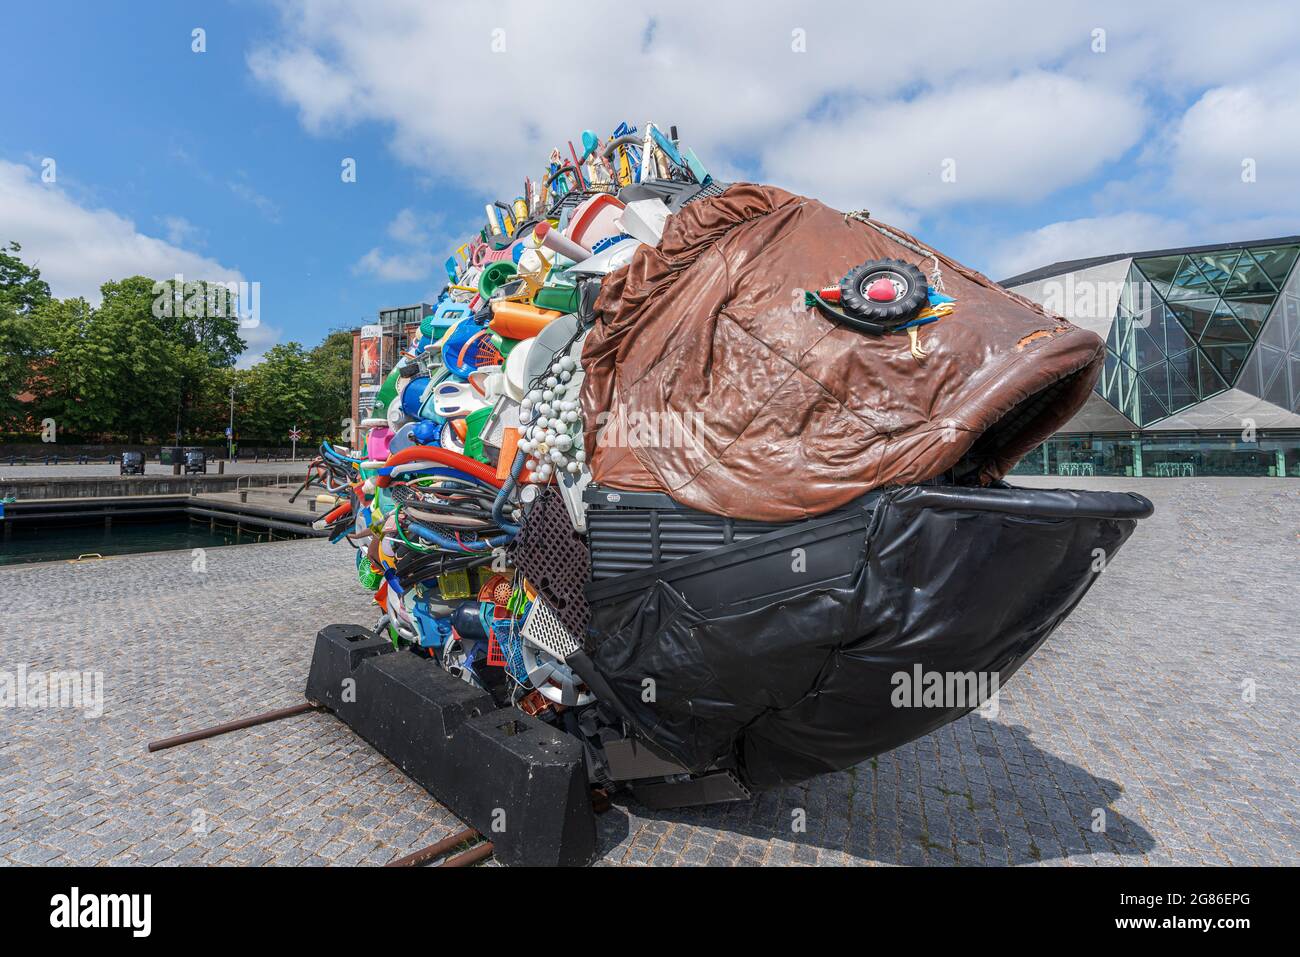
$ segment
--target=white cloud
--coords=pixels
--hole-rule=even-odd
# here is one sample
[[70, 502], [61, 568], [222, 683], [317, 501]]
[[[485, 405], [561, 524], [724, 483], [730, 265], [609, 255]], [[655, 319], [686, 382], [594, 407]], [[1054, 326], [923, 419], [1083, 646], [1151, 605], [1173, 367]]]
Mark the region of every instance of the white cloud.
[[17, 241], [23, 246], [22, 259], [38, 266], [54, 295], [61, 298], [81, 296], [95, 304], [100, 300], [99, 287], [103, 282], [138, 274], [163, 279], [180, 272], [188, 278], [242, 282], [242, 273], [211, 258], [182, 248], [176, 243], [141, 233], [132, 221], [108, 209], [83, 207], [58, 185], [43, 183], [30, 167], [0, 160], [0, 242]]
[[250, 328], [241, 328], [239, 335], [246, 343], [246, 350], [240, 356], [236, 363], [237, 368], [246, 369], [262, 361], [265, 352], [280, 341], [282, 330], [278, 327], [270, 325], [261, 321], [257, 326]]
[[1099, 28], [1106, 30], [1106, 52], [1093, 54], [1090, 44], [1075, 45], [1079, 52], [1072, 66], [1091, 77], [1115, 84], [1136, 84], [1174, 94], [1245, 81], [1258, 75], [1266, 66], [1293, 59], [1300, 36], [1300, 21], [1294, 14], [1294, 0], [1254, 0], [1237, 8], [1212, 10], [1179, 0], [1137, 3], [1126, 0], [1080, 3], [1043, 5], [1090, 32]]
[[[1276, 72], [1255, 83], [1216, 87], [1205, 92], [1181, 118], [1172, 139], [1173, 186], [1186, 198], [1204, 206], [1241, 212], [1285, 211], [1300, 212], [1300, 99], [1295, 95], [1300, 72], [1294, 69]], [[1253, 180], [1242, 179], [1248, 163]]]
[[160, 221], [164, 228], [167, 241], [173, 245], [180, 246], [187, 244], [200, 245], [200, 230], [184, 217], [176, 215], [163, 216]]
[[[913, 230], [966, 203], [1019, 206], [1087, 186], [1095, 215], [1044, 226], [1000, 243], [987, 257], [1001, 275], [1057, 259], [1226, 237], [1296, 231], [1293, 223], [1264, 228], [1300, 207], [1300, 103], [1293, 95], [1300, 23], [1286, 0], [1259, 0], [1249, 10], [1208, 18], [1182, 3], [1065, 0], [1050, 4], [935, 0], [918, 16], [885, 17], [851, 0], [798, 5], [659, 0], [650, 11], [614, 4], [597, 16], [563, 18], [534, 0], [447, 5], [414, 0], [282, 0], [280, 34], [247, 56], [253, 76], [297, 112], [308, 131], [333, 137], [363, 124], [378, 124], [395, 156], [427, 177], [507, 200], [519, 193], [521, 175], [537, 176], [552, 145], [563, 149], [587, 126], [604, 135], [618, 122], [675, 124], [706, 164], [727, 178], [751, 177], [803, 192], [844, 208], [867, 206], [879, 217]], [[355, 265], [358, 272], [404, 280], [429, 275], [433, 260], [375, 247]], [[1252, 191], [1239, 183], [1242, 158], [1258, 159], [1259, 182]], [[394, 222], [389, 236], [401, 245], [419, 228]], [[943, 183], [944, 159], [955, 160], [956, 181]], [[1103, 171], [1111, 182], [1092, 189]]]
[[998, 241], [988, 252], [989, 274], [995, 279], [1002, 279], [1052, 263], [1120, 253], [1143, 252], [1175, 247], [1230, 242], [1248, 242], [1296, 233], [1296, 220], [1286, 215], [1175, 218], [1144, 212], [1129, 212], [1057, 222]]
[[[989, 273], [994, 279], [1001, 279], [1053, 263], [1119, 253], [1165, 248], [1194, 243], [1196, 239], [1192, 227], [1181, 222], [1146, 213], [1129, 212], [1120, 214], [1058, 222], [1002, 240], [991, 250]], [[1223, 237], [1203, 239], [1207, 242], [1221, 241]]]
[[320, 132], [329, 126], [348, 122], [364, 113], [358, 99], [358, 85], [312, 50], [303, 47], [289, 48], [266, 47], [254, 50], [249, 56], [249, 65], [255, 76], [277, 89], [284, 99], [298, 106], [303, 126], [314, 132]]
[[371, 248], [351, 267], [354, 275], [371, 277], [384, 281], [416, 281], [428, 278], [432, 274], [435, 263], [435, 255], [444, 256], [443, 250], [452, 244], [453, 239], [443, 228], [444, 219], [441, 215], [423, 213], [410, 208], [402, 208], [390, 222], [385, 231], [389, 239], [403, 247], [394, 253], [377, 246]]
[[362, 256], [353, 267], [353, 275], [368, 275], [384, 281], [415, 281], [427, 278], [432, 271], [433, 261], [432, 253], [426, 250], [419, 250], [387, 254], [378, 247], [374, 247]]
[[432, 240], [432, 228], [442, 221], [440, 217], [422, 217], [410, 208], [403, 208], [387, 226], [387, 234], [395, 241], [409, 245], [428, 245]]
[[1002, 82], [966, 85], [941, 93], [931, 93], [906, 101], [865, 101], [830, 118], [804, 121], [763, 152], [763, 165], [773, 178], [842, 208], [885, 207], [928, 211], [962, 202], [992, 200], [1010, 203], [1030, 202], [1092, 175], [1104, 162], [1118, 158], [1140, 138], [1145, 119], [1142, 105], [1122, 92], [1057, 75], [1037, 72]]
[[[883, 19], [854, 0], [830, 0], [794, 8], [768, 4], [659, 0], [650, 13], [627, 4], [557, 22], [554, 11], [531, 0], [484, 4], [431, 4], [418, 0], [380, 0], [357, 6], [343, 0], [284, 0], [281, 35], [247, 57], [253, 75], [298, 112], [306, 129], [333, 134], [359, 122], [376, 121], [390, 129], [389, 144], [402, 161], [503, 199], [516, 194], [522, 173], [589, 125], [606, 134], [618, 121], [674, 123], [703, 159], [724, 170], [735, 164], [826, 198], [852, 195], [880, 207], [901, 204], [878, 190], [901, 191], [916, 208], [929, 209], [981, 195], [1005, 196], [1018, 175], [1024, 190], [1038, 193], [1077, 181], [1153, 130], [1142, 111], [1144, 102], [1197, 95], [1208, 84], [1242, 83], [1268, 64], [1294, 57], [1300, 25], [1283, 0], [1262, 1], [1249, 15], [1204, 18], [1180, 4], [1070, 1], [1048, 4], [935, 0], [922, 18]], [[959, 189], [937, 191], [935, 156], [958, 159]], [[1094, 52], [1094, 30], [1105, 30], [1105, 52]]]
[[266, 219], [272, 223], [280, 223], [280, 210], [278, 204], [256, 190], [246, 182], [241, 180], [234, 180], [227, 184], [232, 193], [240, 199], [253, 207]]
[[[941, 4], [901, 37], [850, 0], [837, 0], [795, 10], [757, 4], [710, 4], [673, 0], [656, 3], [652, 17], [625, 5], [595, 16], [566, 18], [559, 28], [553, 11], [533, 2], [444, 5], [398, 0], [356, 6], [337, 0], [294, 0], [283, 5], [283, 36], [251, 52], [248, 61], [252, 74], [298, 111], [305, 127], [315, 132], [335, 132], [359, 121], [376, 120], [391, 127], [391, 147], [404, 162], [492, 193], [515, 195], [528, 156], [540, 166], [553, 144], [563, 148], [587, 125], [604, 134], [620, 121], [677, 124], [685, 141], [720, 166], [764, 151], [830, 99], [869, 93], [883, 102], [923, 88], [943, 91], [978, 82], [1007, 82], [1021, 64], [1055, 61], [1073, 46], [1087, 47], [1087, 23], [1014, 3]], [[888, 35], [880, 43], [863, 40], [875, 28]]]

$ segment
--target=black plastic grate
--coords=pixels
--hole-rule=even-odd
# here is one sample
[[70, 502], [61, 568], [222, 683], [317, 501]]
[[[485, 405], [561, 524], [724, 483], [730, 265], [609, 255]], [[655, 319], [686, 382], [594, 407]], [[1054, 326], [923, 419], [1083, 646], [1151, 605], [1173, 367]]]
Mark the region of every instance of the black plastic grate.
[[648, 569], [660, 564], [703, 553], [730, 544], [754, 538], [781, 529], [785, 525], [733, 519], [687, 509], [674, 511], [658, 508], [597, 506], [589, 506], [587, 516], [592, 578], [597, 580]]
[[574, 529], [560, 493], [554, 486], [546, 486], [527, 510], [523, 527], [508, 549], [510, 559], [571, 634], [580, 638], [586, 635], [590, 619], [590, 609], [583, 591], [588, 580], [591, 561], [587, 545]]
[[687, 199], [683, 201], [682, 205], [684, 206], [701, 199], [714, 197], [722, 195], [731, 184], [729, 183], [723, 183], [713, 180], [701, 188]]

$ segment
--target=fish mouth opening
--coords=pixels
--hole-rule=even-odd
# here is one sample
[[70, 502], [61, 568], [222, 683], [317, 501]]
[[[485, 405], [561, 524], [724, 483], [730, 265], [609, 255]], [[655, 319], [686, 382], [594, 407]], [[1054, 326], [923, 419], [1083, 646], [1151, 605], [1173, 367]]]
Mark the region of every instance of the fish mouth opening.
[[1089, 363], [1050, 382], [1020, 401], [983, 431], [949, 473], [956, 484], [984, 484], [1002, 477], [1023, 456], [1063, 426], [1075, 413], [1099, 372], [1094, 363]]

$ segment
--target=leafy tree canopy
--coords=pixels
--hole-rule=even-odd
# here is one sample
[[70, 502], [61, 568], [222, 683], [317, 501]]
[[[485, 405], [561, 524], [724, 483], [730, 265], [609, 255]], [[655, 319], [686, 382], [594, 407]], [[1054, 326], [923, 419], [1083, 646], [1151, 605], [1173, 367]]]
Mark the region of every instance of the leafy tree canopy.
[[36, 267], [22, 261], [20, 244], [0, 248], [0, 426], [12, 431], [33, 430], [42, 418], [53, 416], [61, 433], [142, 440], [212, 440], [222, 435], [230, 416], [229, 389], [236, 389], [236, 428], [241, 444], [288, 445], [288, 429], [295, 425], [303, 430], [305, 442], [339, 434], [342, 419], [350, 412], [351, 332], [333, 332], [311, 351], [296, 342], [276, 345], [250, 370], [235, 370], [235, 362], [244, 351], [237, 297], [222, 283], [158, 281], [139, 275], [103, 283], [101, 304], [93, 308], [83, 299], [54, 299]]
[[7, 248], [0, 245], [0, 315], [9, 310], [25, 315], [51, 299], [49, 285], [41, 279], [39, 269], [25, 263], [17, 255], [22, 248], [19, 243], [11, 241]]

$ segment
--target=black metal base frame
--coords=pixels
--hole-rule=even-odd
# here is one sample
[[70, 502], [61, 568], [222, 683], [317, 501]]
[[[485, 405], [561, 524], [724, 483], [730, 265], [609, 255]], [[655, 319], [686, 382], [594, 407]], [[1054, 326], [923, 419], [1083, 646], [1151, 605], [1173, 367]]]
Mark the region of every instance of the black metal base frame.
[[506, 865], [543, 866], [591, 864], [596, 852], [594, 816], [582, 744], [577, 739], [514, 708], [498, 708], [489, 694], [449, 675], [434, 662], [394, 648], [391, 642], [358, 625], [334, 624], [318, 632], [306, 690], [307, 699], [328, 709], [451, 811], [494, 843], [496, 858]]

